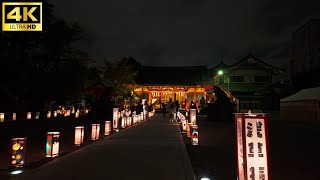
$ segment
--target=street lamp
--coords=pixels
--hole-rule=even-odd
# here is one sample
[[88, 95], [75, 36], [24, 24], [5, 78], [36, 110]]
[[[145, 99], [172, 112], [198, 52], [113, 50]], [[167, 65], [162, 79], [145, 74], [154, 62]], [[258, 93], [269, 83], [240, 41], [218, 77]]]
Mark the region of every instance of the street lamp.
[[[229, 93], [229, 88], [230, 84], [229, 75], [227, 78], [227, 89]], [[218, 76], [222, 76], [224, 74], [223, 70], [219, 70], [218, 72]]]

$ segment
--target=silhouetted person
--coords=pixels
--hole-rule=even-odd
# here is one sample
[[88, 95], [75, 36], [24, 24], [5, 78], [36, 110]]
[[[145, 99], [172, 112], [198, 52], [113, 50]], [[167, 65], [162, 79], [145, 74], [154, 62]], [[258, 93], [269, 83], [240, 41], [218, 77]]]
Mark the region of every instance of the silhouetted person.
[[197, 107], [194, 101], [192, 99], [191, 104], [189, 109], [197, 109]]
[[164, 119], [165, 117], [166, 111], [166, 107], [165, 103], [162, 102], [161, 106], [162, 108]]
[[176, 110], [177, 113], [179, 110], [179, 106], [180, 108], [179, 103], [179, 101], [177, 99], [175, 102]]
[[169, 115], [169, 119], [170, 123], [174, 123], [174, 118], [173, 115], [174, 117], [174, 112], [176, 108], [174, 102], [173, 103], [172, 98], [170, 98], [168, 103], [167, 106]]

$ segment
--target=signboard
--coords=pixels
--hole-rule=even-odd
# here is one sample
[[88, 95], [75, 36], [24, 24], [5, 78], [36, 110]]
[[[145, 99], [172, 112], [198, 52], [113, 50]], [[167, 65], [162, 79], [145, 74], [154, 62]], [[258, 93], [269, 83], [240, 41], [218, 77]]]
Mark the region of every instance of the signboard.
[[58, 132], [48, 132], [47, 135], [46, 152], [46, 157], [54, 157], [58, 156], [59, 152], [59, 141], [60, 133]]
[[235, 117], [237, 128], [236, 126], [237, 146], [237, 155], [238, 177], [239, 180], [270, 180], [269, 173], [270, 172], [269, 165], [268, 140], [267, 131], [267, 118], [266, 114], [236, 114], [236, 119]]
[[76, 146], [80, 146], [83, 142], [84, 136], [84, 126], [79, 126], [75, 127], [75, 144]]
[[196, 109], [190, 109], [190, 122], [195, 125], [196, 125]]
[[119, 115], [119, 108], [113, 108], [113, 129], [118, 129], [118, 125]]
[[26, 138], [14, 138], [12, 139], [11, 140], [11, 156], [12, 160], [11, 161], [11, 165], [14, 167], [23, 167], [25, 163], [26, 151]]

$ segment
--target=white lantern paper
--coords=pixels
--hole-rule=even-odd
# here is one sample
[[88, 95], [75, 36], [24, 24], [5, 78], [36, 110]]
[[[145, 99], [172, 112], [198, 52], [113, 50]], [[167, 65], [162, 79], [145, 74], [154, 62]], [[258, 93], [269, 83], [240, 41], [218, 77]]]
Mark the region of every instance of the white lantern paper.
[[74, 142], [76, 146], [81, 146], [79, 145], [83, 144], [84, 134], [84, 126], [79, 126], [75, 127], [75, 142]]
[[187, 131], [187, 121], [184, 117], [181, 121], [182, 121], [182, 125], [183, 131]]
[[27, 119], [31, 119], [31, 112], [27, 112]]
[[57, 111], [54, 111], [54, 117], [57, 117]]
[[66, 116], [70, 116], [71, 112], [72, 111], [68, 110], [66, 112]]
[[111, 121], [105, 121], [105, 135], [110, 135], [111, 129]]
[[140, 120], [143, 121], [144, 119], [144, 115], [142, 111], [140, 115]]
[[199, 136], [198, 127], [197, 125], [192, 125], [191, 128], [192, 133], [191, 136], [191, 144], [194, 145], [198, 145]]
[[188, 117], [188, 111], [186, 111], [186, 117]]
[[119, 108], [113, 108], [113, 129], [118, 129], [118, 125], [119, 115]]
[[13, 121], [17, 120], [16, 119], [16, 113], [13, 113], [12, 118]]
[[0, 113], [0, 122], [4, 122], [4, 119], [5, 113]]
[[36, 112], [36, 114], [35, 119], [39, 119], [40, 115], [40, 112]]
[[196, 109], [190, 109], [190, 122], [194, 124], [195, 126], [196, 124]]
[[127, 126], [131, 126], [132, 125], [131, 121], [131, 117], [126, 117], [126, 120]]
[[92, 130], [91, 139], [94, 140], [98, 140], [99, 138], [100, 128], [100, 124], [92, 124]]
[[46, 157], [54, 157], [58, 156], [59, 152], [59, 142], [60, 132], [48, 132], [47, 135], [46, 152]]
[[75, 114], [75, 118], [78, 118], [79, 117], [79, 113], [78, 110]]

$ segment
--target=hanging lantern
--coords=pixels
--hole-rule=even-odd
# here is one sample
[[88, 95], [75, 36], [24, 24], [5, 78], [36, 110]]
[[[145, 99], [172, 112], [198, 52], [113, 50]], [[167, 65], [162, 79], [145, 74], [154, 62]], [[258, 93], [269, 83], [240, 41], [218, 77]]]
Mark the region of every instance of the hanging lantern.
[[92, 124], [92, 130], [91, 139], [94, 140], [98, 140], [99, 138], [100, 128], [100, 124]]
[[195, 126], [196, 124], [196, 109], [190, 109], [190, 122], [194, 124]]
[[11, 140], [11, 155], [12, 159], [11, 161], [11, 165], [16, 168], [23, 167], [25, 163], [26, 151], [26, 138], [14, 138], [12, 139]]
[[105, 121], [105, 135], [110, 135], [111, 129], [111, 121]]
[[31, 112], [27, 112], [27, 119], [31, 119]]
[[199, 136], [198, 127], [197, 125], [192, 125], [192, 129], [191, 144], [194, 145], [198, 145]]
[[79, 126], [75, 127], [75, 142], [74, 142], [76, 146], [81, 146], [79, 145], [83, 144], [84, 134], [84, 126]]
[[120, 111], [119, 113], [119, 108], [113, 108], [113, 129], [118, 129], [118, 125], [119, 115]]
[[46, 157], [55, 157], [59, 155], [59, 142], [60, 132], [48, 132], [47, 135], [46, 152]]
[[57, 111], [54, 111], [54, 117], [57, 117]]
[[36, 112], [36, 114], [35, 119], [39, 119], [40, 117], [40, 112]]
[[17, 120], [16, 119], [16, 113], [13, 113], [12, 118], [13, 121]]

